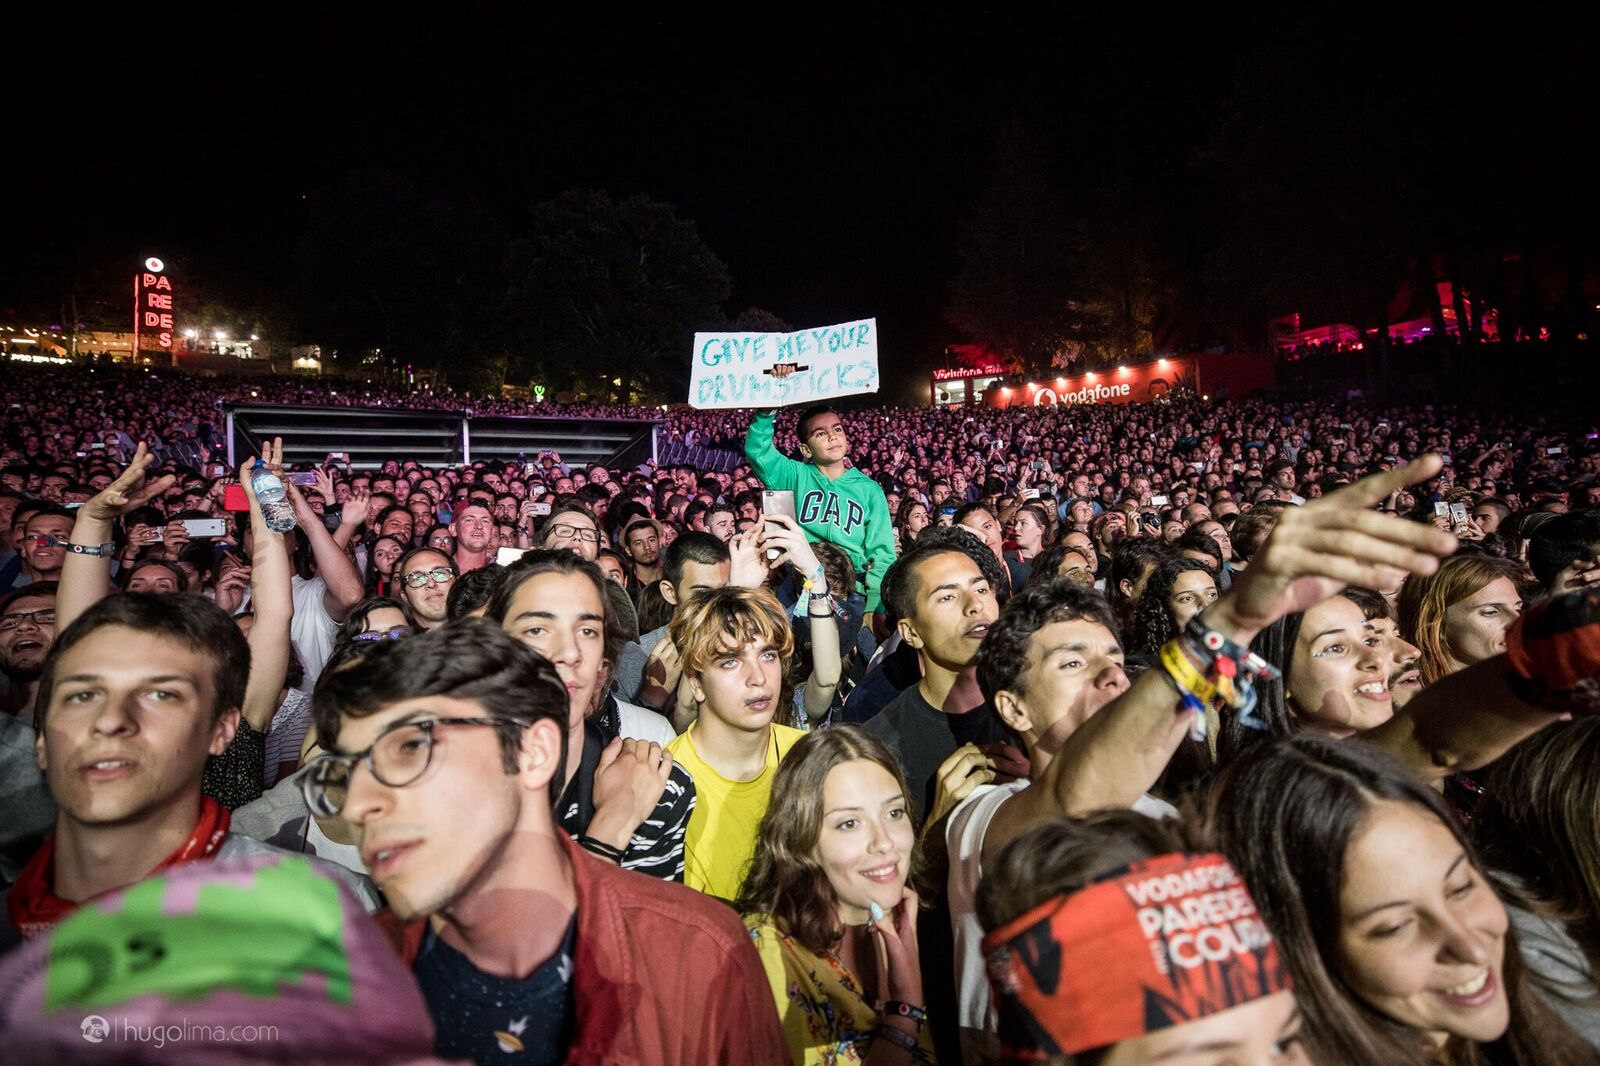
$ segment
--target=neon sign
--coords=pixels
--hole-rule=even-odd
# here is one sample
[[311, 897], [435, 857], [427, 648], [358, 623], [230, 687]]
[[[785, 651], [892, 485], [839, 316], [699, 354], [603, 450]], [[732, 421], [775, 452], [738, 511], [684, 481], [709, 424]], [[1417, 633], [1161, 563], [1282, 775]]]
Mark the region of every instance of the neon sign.
[[[164, 272], [166, 266], [159, 258], [149, 257], [144, 263], [145, 269], [134, 277], [134, 315], [135, 351], [148, 346], [171, 353], [175, 331], [174, 322], [173, 286]], [[141, 344], [141, 337], [147, 339], [149, 344]]]
[[992, 364], [981, 367], [965, 367], [950, 369], [934, 369], [933, 374], [933, 380], [937, 382], [967, 379], [995, 375], [1004, 374], [1004, 368], [997, 364]]

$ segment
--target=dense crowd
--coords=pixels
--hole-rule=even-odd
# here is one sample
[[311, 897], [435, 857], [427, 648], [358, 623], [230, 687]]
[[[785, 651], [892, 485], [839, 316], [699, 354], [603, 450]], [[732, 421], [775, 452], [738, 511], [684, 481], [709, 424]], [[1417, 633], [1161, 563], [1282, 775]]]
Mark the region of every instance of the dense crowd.
[[[31, 370], [7, 378], [0, 425], [0, 859], [0, 1045], [32, 1062], [111, 1057], [130, 1061], [810, 1063], [1586, 1063], [1600, 1061], [1600, 443], [1585, 411], [1529, 423], [1442, 409], [1261, 401], [1009, 409], [814, 409], [769, 413], [538, 405], [540, 414], [657, 418], [667, 438], [741, 453], [727, 470], [524, 461], [437, 469], [398, 452], [376, 469], [284, 465], [279, 441], [223, 470], [220, 404], [230, 401], [524, 412], [514, 401], [452, 401], [323, 383], [193, 379], [172, 374]], [[197, 1030], [161, 1048], [147, 1034], [178, 1023]]]

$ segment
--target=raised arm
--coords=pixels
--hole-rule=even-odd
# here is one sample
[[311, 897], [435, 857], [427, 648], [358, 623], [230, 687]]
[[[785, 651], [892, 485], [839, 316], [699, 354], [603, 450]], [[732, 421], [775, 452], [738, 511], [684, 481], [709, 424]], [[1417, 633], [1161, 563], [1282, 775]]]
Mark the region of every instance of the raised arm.
[[1388, 722], [1360, 735], [1361, 739], [1389, 750], [1425, 779], [1440, 780], [1458, 770], [1475, 770], [1497, 759], [1515, 745], [1568, 713], [1596, 713], [1595, 678], [1600, 676], [1600, 588], [1585, 588], [1540, 602], [1519, 618], [1507, 635], [1507, 651], [1448, 676], [1423, 690]]
[[318, 572], [328, 589], [324, 597], [324, 607], [335, 622], [342, 622], [363, 596], [363, 583], [359, 572], [350, 556], [336, 544], [319, 515], [312, 511], [299, 491], [291, 482], [285, 481], [285, 488], [292, 503], [301, 533], [307, 540], [317, 564]]
[[[291, 567], [284, 534], [273, 532], [264, 521], [249, 475], [255, 460], [246, 460], [238, 473], [251, 507], [248, 512], [252, 531], [250, 580], [253, 620], [248, 639], [251, 654], [248, 680], [242, 714], [253, 729], [264, 734], [268, 731], [279, 702], [290, 659], [292, 613]], [[282, 454], [280, 441], [265, 447], [263, 460], [272, 466]]]
[[781, 550], [773, 565], [789, 562], [797, 573], [813, 582], [813, 588], [801, 591], [811, 626], [812, 670], [805, 684], [803, 699], [806, 716], [811, 721], [820, 720], [827, 712], [842, 676], [842, 664], [839, 629], [830, 598], [812, 599], [813, 593], [828, 593], [825, 571], [799, 526], [784, 515], [772, 515], [765, 518], [763, 547]]
[[[69, 543], [98, 551], [112, 541], [115, 520], [155, 498], [172, 486], [176, 480], [175, 475], [167, 475], [147, 484], [147, 470], [155, 461], [141, 442], [133, 458], [119, 477], [78, 509]], [[86, 610], [110, 591], [112, 557], [109, 549], [103, 554], [74, 553], [70, 548], [64, 558], [56, 606], [56, 631], [61, 632]]]
[[[1398, 469], [1375, 475], [1300, 507], [1287, 509], [1265, 544], [1231, 590], [1202, 614], [1207, 627], [1245, 646], [1264, 628], [1283, 616], [1315, 606], [1349, 584], [1378, 588], [1394, 581], [1397, 572], [1429, 574], [1456, 545], [1455, 537], [1433, 527], [1368, 510], [1399, 485], [1415, 484], [1432, 476], [1440, 466], [1438, 457], [1429, 455]], [[1097, 809], [1130, 806], [1156, 782], [1189, 727], [1191, 715], [1181, 710], [1174, 687], [1161, 667], [1154, 667], [1069, 737], [1034, 787], [1024, 790], [995, 817], [998, 828], [1004, 819], [1005, 831], [986, 836], [987, 854], [1043, 817], [1080, 814]]]
[[775, 411], [759, 411], [754, 417], [745, 437], [745, 453], [756, 475], [770, 489], [793, 489], [796, 480], [790, 467], [798, 464], [780, 453], [774, 445], [775, 425]]

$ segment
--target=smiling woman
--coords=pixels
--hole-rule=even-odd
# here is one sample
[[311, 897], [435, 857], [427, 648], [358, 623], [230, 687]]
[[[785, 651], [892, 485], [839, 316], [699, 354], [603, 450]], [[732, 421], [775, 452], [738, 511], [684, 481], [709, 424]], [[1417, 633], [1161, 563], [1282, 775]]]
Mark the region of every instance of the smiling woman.
[[[1289, 967], [1306, 1021], [1305, 1036], [1312, 1061], [1367, 1066], [1482, 1063], [1482, 1047], [1496, 1045], [1495, 1061], [1534, 1066], [1594, 1061], [1595, 1052], [1535, 998], [1504, 907], [1460, 829], [1438, 795], [1372, 746], [1303, 735], [1260, 746], [1223, 772], [1213, 797], [1218, 844], [1241, 872]], [[1251, 802], [1262, 795], [1275, 797], [1272, 803]]]
[[862, 1063], [876, 1046], [910, 1050], [912, 1063], [934, 1062], [925, 1016], [916, 927], [919, 899], [915, 886], [922, 867], [903, 776], [897, 759], [884, 744], [857, 726], [842, 725], [809, 734], [797, 743], [779, 769], [773, 784], [774, 802], [762, 820], [755, 854], [738, 903], [764, 964], [795, 1064]]

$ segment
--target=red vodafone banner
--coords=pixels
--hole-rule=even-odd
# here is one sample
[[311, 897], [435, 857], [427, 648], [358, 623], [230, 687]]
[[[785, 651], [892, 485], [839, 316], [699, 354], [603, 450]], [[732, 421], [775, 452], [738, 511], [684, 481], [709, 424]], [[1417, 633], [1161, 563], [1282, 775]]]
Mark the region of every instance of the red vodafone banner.
[[985, 401], [990, 406], [1002, 407], [1022, 405], [1033, 406], [1115, 404], [1147, 402], [1157, 399], [1175, 387], [1185, 385], [1195, 392], [1199, 391], [1198, 366], [1194, 356], [1164, 358], [1150, 363], [1120, 367], [1116, 369], [1032, 382], [1025, 385], [992, 390], [986, 394]]

